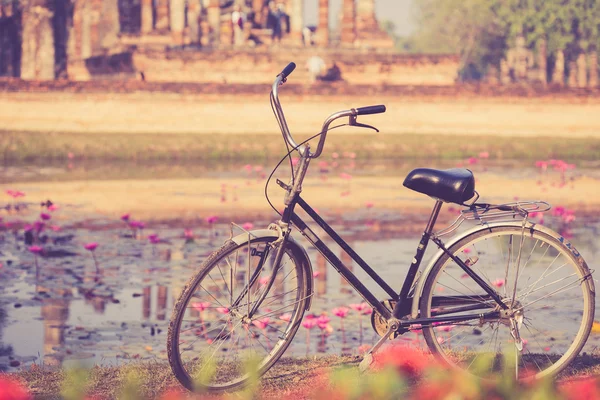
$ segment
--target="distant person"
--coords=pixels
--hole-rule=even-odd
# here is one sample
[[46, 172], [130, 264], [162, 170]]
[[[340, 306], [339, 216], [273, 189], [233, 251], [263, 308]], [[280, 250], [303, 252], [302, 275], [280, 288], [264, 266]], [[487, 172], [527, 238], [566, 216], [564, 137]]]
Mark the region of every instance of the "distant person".
[[328, 68], [324, 75], [317, 76], [317, 79], [322, 81], [329, 82], [341, 81], [342, 80], [342, 76], [341, 71], [337, 64], [333, 61], [332, 67]]
[[234, 46], [241, 46], [244, 42], [244, 34], [245, 14], [241, 11], [241, 7], [239, 5], [235, 5], [234, 10], [231, 15], [234, 33]]
[[315, 27], [311, 26], [305, 26], [302, 31], [302, 35], [303, 45], [306, 47], [314, 46], [314, 33], [316, 29]]
[[274, 2], [270, 2], [269, 6], [267, 18], [267, 28], [271, 29], [272, 33], [271, 38], [273, 43], [279, 43], [281, 39], [282, 35], [281, 12], [275, 4]]
[[311, 84], [312, 83], [316, 82], [318, 78], [323, 72], [323, 71], [326, 66], [325, 61], [319, 56], [316, 55], [311, 57], [307, 60], [307, 64], [306, 66], [309, 72]]

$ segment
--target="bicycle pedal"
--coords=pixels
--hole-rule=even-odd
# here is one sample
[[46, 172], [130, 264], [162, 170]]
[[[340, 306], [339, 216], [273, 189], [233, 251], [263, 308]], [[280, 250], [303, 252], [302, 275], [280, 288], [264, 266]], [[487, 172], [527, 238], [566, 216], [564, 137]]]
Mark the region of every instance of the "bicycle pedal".
[[373, 363], [374, 362], [374, 358], [371, 352], [368, 352], [364, 357], [362, 361], [359, 364], [359, 371], [360, 373], [364, 373], [368, 371]]

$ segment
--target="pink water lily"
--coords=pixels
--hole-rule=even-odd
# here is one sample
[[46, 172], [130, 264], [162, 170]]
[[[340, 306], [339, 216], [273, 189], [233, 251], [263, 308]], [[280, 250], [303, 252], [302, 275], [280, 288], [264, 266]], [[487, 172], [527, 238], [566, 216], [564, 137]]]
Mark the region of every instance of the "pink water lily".
[[10, 190], [6, 190], [6, 194], [14, 198], [25, 197], [25, 193], [21, 191], [16, 190], [12, 190], [8, 189]]
[[129, 221], [130, 217], [130, 214], [128, 213], [126, 214], [121, 215], [120, 219], [125, 222]]
[[485, 151], [484, 152], [480, 152], [479, 154], [479, 158], [484, 159], [490, 158], [489, 157], [489, 152]]
[[196, 309], [197, 311], [202, 312], [206, 309], [210, 307], [211, 303], [207, 302], [194, 302], [196, 303], [192, 303], [192, 308]]
[[322, 330], [326, 329], [327, 326], [330, 321], [330, 318], [323, 314], [316, 319], [318, 327]]
[[358, 304], [352, 304], [348, 305], [351, 306], [349, 307], [360, 313], [361, 312], [368, 306], [366, 303], [360, 303]]
[[91, 242], [84, 245], [84, 247], [85, 249], [93, 252], [94, 251], [95, 251], [98, 246], [98, 243], [96, 242]]
[[352, 179], [352, 175], [351, 175], [347, 173], [340, 173], [340, 178], [347, 180], [351, 180]]
[[501, 278], [492, 281], [492, 285], [498, 288], [504, 286], [505, 282], [505, 280]]
[[264, 286], [268, 284], [270, 280], [270, 277], [263, 277], [259, 279], [259, 284], [262, 286]]
[[286, 313], [279, 316], [279, 319], [283, 321], [288, 322], [291, 320], [291, 315], [290, 313]]
[[349, 308], [345, 307], [338, 307], [332, 309], [332, 313], [337, 316], [341, 318], [345, 318], [349, 312], [350, 311]]
[[248, 231], [249, 230], [253, 229], [254, 225], [254, 224], [250, 222], [247, 222], [242, 225], [242, 227], [243, 229]]
[[268, 317], [264, 317], [264, 318], [251, 321], [253, 322], [251, 323], [261, 330], [266, 328], [268, 325], [270, 321], [270, 318]]
[[31, 252], [35, 254], [39, 254], [43, 252], [43, 248], [39, 246], [37, 246], [33, 245], [35, 246], [31, 246], [27, 249]]
[[206, 219], [205, 219], [207, 223], [212, 224], [216, 223], [218, 220], [218, 216], [214, 215], [212, 216], [206, 217]]
[[194, 239], [194, 234], [192, 230], [190, 229], [185, 229], [184, 231], [184, 235], [185, 239], [189, 240]]
[[372, 208], [374, 207], [374, 203], [370, 201], [368, 201], [365, 203], [365, 207], [368, 209]]
[[53, 212], [59, 209], [61, 207], [57, 206], [59, 205], [53, 204], [48, 207], [49, 212], [50, 211]]
[[316, 278], [320, 276], [322, 274], [318, 271], [314, 271], [313, 274], [313, 278]]
[[160, 240], [158, 234], [151, 234], [147, 236], [149, 240], [152, 244], [156, 244], [160, 242]]
[[216, 311], [223, 314], [229, 314], [230, 310], [226, 307], [218, 307], [217, 306]]
[[302, 323], [302, 326], [307, 329], [312, 329], [318, 325], [317, 319], [313, 318], [314, 317], [309, 318], [309, 316], [307, 316]]

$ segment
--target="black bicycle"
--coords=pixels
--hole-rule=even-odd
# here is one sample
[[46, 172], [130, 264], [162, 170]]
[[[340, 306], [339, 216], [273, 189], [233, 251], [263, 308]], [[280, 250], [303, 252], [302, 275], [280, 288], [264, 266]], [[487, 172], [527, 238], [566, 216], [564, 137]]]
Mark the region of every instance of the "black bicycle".
[[[557, 233], [528, 219], [528, 213], [548, 211], [551, 207], [542, 201], [516, 202], [498, 205], [479, 203], [472, 172], [466, 169], [439, 170], [420, 168], [408, 173], [403, 186], [434, 198], [435, 205], [399, 292], [377, 274], [301, 197], [302, 185], [311, 161], [321, 155], [332, 121], [348, 117], [348, 126], [376, 128], [357, 122], [357, 116], [386, 112], [383, 104], [338, 112], [327, 118], [320, 133], [316, 152], [311, 151], [308, 140], [297, 145], [290, 133], [278, 97], [278, 90], [296, 66], [292, 62], [278, 75], [272, 87], [271, 103], [288, 149], [292, 175], [289, 183], [276, 180], [285, 192], [285, 207], [280, 219], [267, 228], [233, 235], [220, 249], [212, 253], [186, 285], [173, 311], [168, 333], [168, 357], [176, 378], [188, 389], [235, 390], [249, 382], [248, 360], [255, 360], [261, 376], [280, 358], [290, 344], [311, 304], [313, 293], [313, 277], [311, 263], [304, 248], [292, 237], [292, 231], [298, 230], [352, 286], [373, 309], [372, 324], [380, 339], [366, 356], [361, 366], [369, 366], [373, 353], [388, 339], [421, 328], [427, 344], [434, 355], [450, 366], [484, 377], [502, 368], [506, 357], [516, 357], [516, 375], [520, 378], [540, 377], [558, 373], [568, 365], [582, 349], [592, 327], [595, 305], [595, 290], [591, 271], [573, 245]], [[298, 206], [334, 241], [387, 293], [388, 299], [377, 299], [296, 212]], [[445, 229], [434, 231], [436, 220], [444, 202], [465, 206], [455, 221]], [[427, 266], [420, 270], [423, 254], [431, 241], [440, 249]], [[441, 238], [454, 232], [465, 221], [473, 221], [475, 226], [445, 241]], [[293, 168], [290, 155], [299, 152], [299, 163]]]

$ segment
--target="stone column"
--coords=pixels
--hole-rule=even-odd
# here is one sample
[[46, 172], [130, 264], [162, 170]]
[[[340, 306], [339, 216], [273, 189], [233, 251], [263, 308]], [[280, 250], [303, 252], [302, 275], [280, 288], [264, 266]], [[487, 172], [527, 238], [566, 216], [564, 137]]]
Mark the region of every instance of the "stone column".
[[356, 25], [356, 5], [355, 0], [343, 0], [342, 10], [341, 33], [340, 40], [342, 44], [347, 45], [354, 45], [357, 36]]
[[591, 50], [589, 53], [589, 77], [588, 86], [591, 88], [598, 88], [598, 54], [596, 50]]
[[188, 0], [188, 9], [187, 13], [188, 19], [189, 36], [191, 44], [196, 44], [200, 43], [200, 18], [201, 8], [199, 0]]
[[584, 52], [581, 52], [578, 57], [576, 62], [577, 66], [577, 87], [581, 88], [585, 88], [587, 85], [587, 67], [586, 56]]
[[570, 61], [568, 65], [569, 65], [569, 69], [568, 73], [567, 82], [568, 87], [573, 88], [577, 87], [577, 63], [574, 61]]
[[371, 31], [375, 31], [379, 30], [379, 28], [376, 17], [375, 12], [375, 0], [358, 0], [357, 7], [357, 32]]
[[183, 33], [185, 26], [185, 0], [170, 0], [170, 25], [172, 40], [172, 45], [178, 46], [183, 45]]
[[220, 41], [220, 17], [221, 13], [219, 4], [219, 0], [209, 0], [207, 12], [207, 17], [211, 32], [209, 43], [214, 46], [218, 46]]
[[141, 0], [141, 34], [147, 34], [153, 31], [153, 0]]
[[329, 47], [329, 0], [319, 0], [318, 7], [318, 21], [317, 36], [316, 40], [317, 44], [321, 47]]
[[542, 85], [546, 86], [547, 82], [547, 46], [546, 39], [542, 38], [538, 44], [538, 58], [539, 78], [542, 84]]
[[169, 0], [156, 0], [156, 18], [155, 29], [164, 32], [169, 29]]
[[53, 80], [55, 77], [55, 59], [54, 38], [52, 26], [52, 12], [50, 11], [51, 1], [45, 0], [34, 0], [23, 10], [22, 19], [22, 43], [21, 66], [21, 79]]
[[562, 50], [558, 50], [556, 54], [554, 70], [552, 77], [552, 83], [561, 86], [565, 85], [564, 84], [564, 76], [565, 66], [564, 53]]
[[302, 37], [302, 31], [304, 27], [304, 0], [292, 0], [291, 5], [289, 9], [290, 17], [290, 33], [292, 37], [295, 41], [301, 41]]

